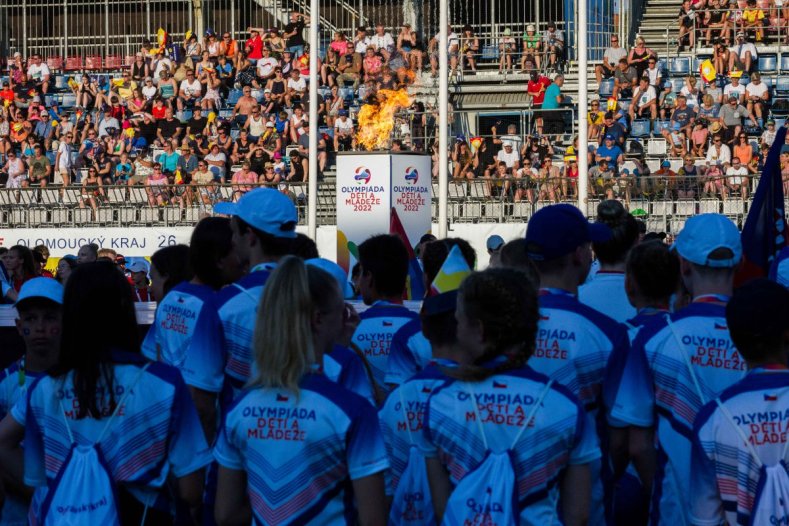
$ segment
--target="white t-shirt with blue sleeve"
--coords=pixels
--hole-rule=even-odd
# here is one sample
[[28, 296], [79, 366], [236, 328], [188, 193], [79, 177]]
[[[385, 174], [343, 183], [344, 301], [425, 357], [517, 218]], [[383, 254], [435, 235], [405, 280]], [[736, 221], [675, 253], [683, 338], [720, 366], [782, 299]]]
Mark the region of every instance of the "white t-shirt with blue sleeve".
[[630, 302], [624, 287], [625, 275], [621, 272], [598, 271], [593, 279], [580, 286], [578, 290], [578, 300], [583, 304], [587, 305], [620, 323], [624, 322], [636, 316], [637, 310]]
[[390, 385], [400, 385], [425, 368], [432, 361], [432, 346], [422, 332], [421, 320], [417, 318], [403, 325], [394, 335], [392, 340], [385, 378], [385, 382]]
[[353, 351], [341, 345], [335, 345], [331, 352], [324, 355], [323, 371], [326, 377], [369, 401], [374, 406], [375, 400], [370, 379], [367, 373], [361, 358]]
[[187, 385], [210, 392], [218, 392], [222, 389], [224, 374], [224, 357], [222, 351], [222, 326], [215, 305], [215, 291], [207, 286], [184, 282], [174, 287], [160, 302], [153, 322], [143, 345], [143, 354], [151, 360], [163, 362], [180, 370]]
[[246, 471], [248, 479], [247, 490], [255, 522], [260, 524], [325, 525], [331, 526], [355, 523], [357, 514], [350, 482], [382, 472], [389, 467], [375, 409], [364, 399], [338, 385], [321, 374], [308, 374], [302, 379], [298, 396], [284, 389], [254, 388], [244, 393], [228, 410], [214, 450], [216, 461], [225, 468]]

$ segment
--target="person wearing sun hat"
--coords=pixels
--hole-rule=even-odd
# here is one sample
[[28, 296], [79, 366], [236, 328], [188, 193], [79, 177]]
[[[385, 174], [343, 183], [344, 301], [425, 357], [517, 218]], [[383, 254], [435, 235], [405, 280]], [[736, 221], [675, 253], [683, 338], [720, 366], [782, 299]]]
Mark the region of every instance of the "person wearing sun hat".
[[217, 295], [215, 303], [223, 329], [223, 351], [227, 359], [225, 370], [225, 384], [237, 395], [251, 375], [252, 359], [252, 339], [257, 309], [265, 283], [278, 260], [290, 253], [292, 242], [296, 237], [296, 226], [298, 222], [298, 213], [292, 201], [283, 193], [267, 188], [259, 188], [246, 193], [236, 202], [221, 202], [214, 206], [214, 213], [231, 216], [234, 250], [242, 266], [250, 268], [248, 274], [235, 283], [221, 290]]
[[[423, 456], [412, 454], [414, 444], [413, 427], [424, 420], [427, 401], [433, 391], [447, 379], [441, 369], [454, 367], [468, 361], [468, 357], [457, 348], [455, 313], [459, 286], [466, 277], [471, 274], [475, 256], [474, 250], [462, 239], [450, 238], [429, 243], [424, 248], [426, 282], [430, 285], [423, 304], [420, 318], [404, 326], [394, 337], [387, 381], [399, 385], [389, 396], [379, 412], [379, 419], [391, 468], [390, 475], [387, 479], [386, 494], [393, 498], [391, 517], [393, 524], [404, 524], [394, 519], [402, 514], [409, 503], [399, 497], [419, 490], [412, 477], [404, 476], [407, 471], [424, 478], [426, 475]], [[427, 351], [427, 356], [415, 356], [402, 347], [396, 350], [395, 342], [406, 342], [403, 336], [410, 334], [413, 341], [417, 333], [423, 341], [422, 347]], [[422, 524], [434, 523], [431, 499], [426, 497], [412, 506], [422, 507]], [[405, 418], [406, 428], [401, 427]]]
[[[611, 368], [618, 372], [610, 377], [610, 386], [619, 386], [609, 403], [611, 419], [630, 427], [629, 450], [639, 452], [633, 460], [636, 465], [654, 466], [658, 455], [666, 460], [662, 469], [655, 479], [654, 491], [664, 496], [658, 505], [662, 524], [691, 524], [690, 511], [692, 503], [690, 457], [692, 448], [691, 437], [696, 416], [704, 405], [744, 376], [746, 365], [730, 336], [725, 310], [733, 291], [734, 275], [742, 257], [742, 246], [739, 229], [731, 220], [721, 214], [700, 214], [690, 218], [678, 235], [672, 248], [679, 257], [681, 279], [692, 296], [692, 302], [681, 310], [645, 326], [635, 339], [627, 356], [619, 366]], [[646, 470], [639, 474], [642, 480], [653, 480], [653, 474]]]
[[[11, 409], [27, 392], [27, 388], [57, 362], [59, 352], [62, 320], [63, 286], [53, 278], [38, 277], [27, 281], [22, 286], [14, 306], [17, 312], [16, 327], [25, 347], [25, 354], [0, 373], [0, 416], [5, 416]], [[6, 497], [1, 509], [4, 524], [26, 524], [30, 502], [19, 496], [9, 493]], [[34, 498], [41, 502], [42, 497], [40, 493], [46, 494], [46, 490], [38, 488]]]
[[[602, 406], [603, 380], [610, 356], [625, 356], [629, 345], [625, 328], [609, 317], [581, 303], [577, 297], [579, 287], [587, 277], [592, 263], [592, 243], [604, 243], [611, 238], [611, 230], [606, 224], [590, 223], [576, 207], [566, 204], [558, 204], [542, 208], [534, 214], [528, 224], [525, 237], [527, 254], [534, 262], [540, 276], [540, 292], [539, 296], [540, 318], [535, 350], [528, 363], [537, 371], [553, 377], [575, 394], [588, 409], [589, 425], [598, 426], [598, 408]], [[598, 460], [593, 466], [593, 491], [590, 524], [602, 524], [603, 504], [603, 481], [600, 475], [601, 464]]]

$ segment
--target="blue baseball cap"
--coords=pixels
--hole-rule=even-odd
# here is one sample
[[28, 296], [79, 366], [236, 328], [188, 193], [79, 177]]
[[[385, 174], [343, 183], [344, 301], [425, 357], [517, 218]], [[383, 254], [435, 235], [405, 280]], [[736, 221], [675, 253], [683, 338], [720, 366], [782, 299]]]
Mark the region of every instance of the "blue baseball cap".
[[486, 242], [486, 246], [488, 250], [499, 250], [505, 243], [504, 239], [499, 235], [496, 234], [489, 236]]
[[338, 115], [341, 116], [348, 116], [349, 114], [348, 110], [344, 109], [340, 109], [338, 112]]
[[313, 258], [306, 260], [305, 263], [325, 271], [334, 277], [337, 281], [344, 299], [352, 299], [355, 295], [352, 287], [348, 280], [347, 273], [336, 263], [324, 258]]
[[[695, 264], [716, 268], [732, 268], [740, 262], [742, 255], [742, 246], [740, 234], [735, 224], [728, 218], [720, 214], [701, 214], [689, 218], [684, 227], [679, 233], [672, 247], [683, 258]], [[733, 256], [726, 258], [710, 258], [711, 253], [720, 249], [728, 249]]]
[[298, 213], [292, 201], [284, 194], [276, 190], [268, 188], [258, 188], [243, 195], [236, 203], [228, 202], [222, 202], [215, 205], [213, 209], [215, 213], [233, 216], [237, 216], [253, 228], [276, 237], [292, 239], [296, 238], [296, 225], [298, 221]]
[[606, 134], [604, 138], [606, 140], [615, 140], [615, 137], [611, 134]]
[[770, 279], [787, 288], [789, 288], [789, 246], [783, 248], [773, 262], [768, 275]]
[[55, 279], [44, 277], [38, 277], [29, 280], [24, 283], [21, 288], [14, 306], [18, 306], [21, 302], [31, 299], [45, 299], [60, 305], [63, 303], [63, 286]]
[[545, 207], [537, 211], [528, 222], [525, 239], [527, 243], [527, 254], [531, 259], [539, 261], [549, 261], [566, 255], [585, 243], [592, 242], [604, 242], [610, 239], [611, 232], [608, 226], [603, 224], [590, 223], [576, 207], [568, 204], [558, 204]]

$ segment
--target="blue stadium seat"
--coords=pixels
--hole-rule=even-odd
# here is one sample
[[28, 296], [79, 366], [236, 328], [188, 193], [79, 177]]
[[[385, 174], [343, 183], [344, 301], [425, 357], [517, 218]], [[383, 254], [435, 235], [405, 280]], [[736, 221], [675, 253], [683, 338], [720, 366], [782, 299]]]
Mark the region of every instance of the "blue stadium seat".
[[657, 69], [661, 72], [661, 76], [665, 78], [666, 77], [668, 76], [668, 71], [669, 73], [667, 62], [665, 59], [658, 59], [656, 66]]
[[61, 99], [59, 104], [59, 108], [63, 110], [72, 108], [76, 106], [76, 95], [72, 93], [64, 93]]
[[229, 91], [228, 96], [226, 100], [226, 105], [232, 107], [236, 104], [243, 94], [242, 90], [234, 89]]
[[632, 99], [620, 99], [618, 102], [620, 110], [625, 113], [628, 111], [630, 106], [632, 102]]
[[650, 121], [647, 119], [638, 119], [631, 122], [631, 130], [630, 135], [631, 137], [642, 138], [648, 137], [650, 134]]
[[690, 57], [673, 57], [669, 63], [669, 73], [673, 76], [687, 76], [690, 72], [691, 68], [691, 64]]
[[352, 87], [344, 87], [340, 88], [338, 93], [340, 97], [344, 99], [346, 105], [350, 104], [354, 97], [354, 91]]
[[193, 110], [183, 110], [182, 115], [182, 121], [185, 122], [189, 121], [192, 117], [193, 115]]
[[786, 121], [786, 118], [782, 118], [778, 117], [779, 118], [774, 118], [776, 126], [776, 129], [780, 128], [779, 127], [784, 125]]
[[759, 54], [757, 66], [757, 70], [762, 73], [772, 73], [778, 71], [778, 60], [776, 54]]
[[606, 98], [611, 96], [613, 92], [615, 82], [613, 78], [608, 79], [603, 79], [600, 84], [598, 92], [601, 98]]
[[684, 86], [685, 79], [683, 78], [673, 78], [668, 80], [671, 86], [671, 91], [675, 93], [679, 93]]
[[222, 119], [228, 119], [232, 117], [233, 112], [232, 108], [226, 108], [224, 109], [220, 109], [218, 113], [218, 117]]
[[789, 73], [789, 53], [783, 53], [781, 54], [780, 65], [780, 70], [781, 72], [788, 71]]
[[663, 120], [657, 119], [655, 123], [653, 131], [656, 136], [661, 134], [661, 132], [665, 129], [669, 129], [670, 127], [670, 121], [668, 120]]
[[789, 76], [781, 76], [776, 79], [775, 84], [775, 93], [778, 95], [784, 95], [789, 94]]
[[484, 60], [493, 61], [498, 60], [499, 56], [499, 50], [497, 46], [488, 44], [483, 46], [481, 58]]

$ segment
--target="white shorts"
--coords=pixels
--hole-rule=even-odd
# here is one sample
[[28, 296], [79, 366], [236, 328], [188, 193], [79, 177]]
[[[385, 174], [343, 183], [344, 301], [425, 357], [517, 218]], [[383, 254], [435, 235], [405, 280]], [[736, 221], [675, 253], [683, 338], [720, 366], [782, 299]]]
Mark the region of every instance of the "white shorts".
[[6, 184], [6, 188], [21, 188], [22, 181], [26, 180], [26, 175], [19, 175], [21, 176], [13, 177], [9, 176], [9, 178]]

